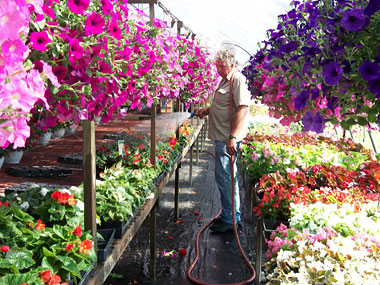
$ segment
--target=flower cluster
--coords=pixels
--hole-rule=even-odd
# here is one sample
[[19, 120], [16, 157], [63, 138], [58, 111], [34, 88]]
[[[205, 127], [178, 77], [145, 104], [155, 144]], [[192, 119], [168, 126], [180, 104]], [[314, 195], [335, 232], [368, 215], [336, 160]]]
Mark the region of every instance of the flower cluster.
[[366, 126], [376, 127], [380, 119], [380, 83], [379, 32], [377, 28], [380, 24], [379, 11], [379, 5], [377, 0], [360, 1], [319, 1], [293, 1], [291, 10], [287, 13], [279, 16], [278, 28], [267, 31], [267, 39], [262, 42], [263, 46], [250, 60], [250, 64], [244, 70], [253, 96], [268, 105], [272, 115], [282, 119], [281, 123], [288, 124], [295, 121], [302, 121], [305, 130], [309, 131], [322, 132], [327, 121], [338, 124], [347, 129], [356, 124]]
[[[11, 1], [1, 1], [0, 17], [2, 20], [0, 24], [0, 63], [0, 127], [0, 147], [6, 147], [11, 144], [13, 148], [24, 147], [26, 139], [30, 136], [30, 129], [28, 125], [29, 115], [35, 103], [40, 101], [47, 109], [49, 106], [45, 94], [46, 87], [44, 81], [49, 78], [52, 82], [56, 81], [55, 77], [51, 70], [51, 66], [41, 60], [39, 70], [27, 60], [30, 50], [26, 38], [29, 31], [29, 21], [31, 16], [26, 1]], [[34, 10], [42, 12], [42, 1], [35, 1], [30, 6]]]

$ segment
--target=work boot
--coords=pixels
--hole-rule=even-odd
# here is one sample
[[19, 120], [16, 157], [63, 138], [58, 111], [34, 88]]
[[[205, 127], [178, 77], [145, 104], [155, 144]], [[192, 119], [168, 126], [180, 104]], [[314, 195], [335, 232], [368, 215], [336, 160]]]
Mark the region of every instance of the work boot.
[[[234, 231], [233, 226], [233, 224], [230, 224], [225, 222], [220, 219], [214, 223], [210, 226], [210, 230], [213, 232], [217, 233], [232, 232]], [[240, 222], [241, 221], [237, 222], [237, 230], [240, 231], [242, 230], [242, 227]]]

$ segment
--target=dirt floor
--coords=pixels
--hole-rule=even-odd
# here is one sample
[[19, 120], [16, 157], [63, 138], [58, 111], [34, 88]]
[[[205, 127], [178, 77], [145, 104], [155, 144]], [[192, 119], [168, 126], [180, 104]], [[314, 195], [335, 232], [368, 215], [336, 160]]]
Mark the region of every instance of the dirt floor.
[[[174, 222], [174, 174], [161, 195], [157, 212], [157, 230], [156, 241], [157, 245], [156, 256], [157, 261], [156, 276], [156, 281], [152, 282], [149, 273], [149, 255], [150, 251], [149, 240], [150, 225], [148, 217], [127, 248], [104, 284], [110, 285], [141, 284], [193, 284], [186, 278], [186, 272], [196, 255], [195, 244], [196, 236], [201, 227], [220, 211], [220, 199], [214, 178], [214, 158], [206, 152], [200, 152], [198, 163], [194, 154], [194, 160], [192, 186], [189, 182], [189, 155], [183, 160], [180, 171], [180, 222]], [[233, 233], [215, 234], [206, 229], [200, 237], [200, 258], [193, 271], [193, 278], [209, 283], [233, 283], [249, 279], [251, 273], [244, 261], [241, 257]], [[241, 176], [239, 178], [242, 201], [242, 219], [243, 229], [239, 233], [240, 241], [249, 260], [254, 265], [256, 244], [256, 222], [255, 217], [249, 219], [246, 190], [244, 189]], [[173, 258], [164, 258], [161, 252], [174, 250], [178, 253], [182, 249], [186, 249], [186, 255]], [[206, 139], [204, 149], [213, 152], [213, 145]]]

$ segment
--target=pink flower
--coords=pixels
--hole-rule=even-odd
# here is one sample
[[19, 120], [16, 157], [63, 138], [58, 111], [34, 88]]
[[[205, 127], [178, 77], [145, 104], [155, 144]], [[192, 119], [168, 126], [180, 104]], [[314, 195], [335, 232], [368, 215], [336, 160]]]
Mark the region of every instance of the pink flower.
[[80, 44], [79, 40], [76, 38], [69, 42], [69, 51], [70, 57], [74, 57], [76, 59], [82, 57], [84, 53], [84, 49]]
[[47, 44], [49, 44], [51, 41], [46, 31], [41, 31], [43, 32], [32, 32], [30, 36], [30, 40], [32, 43], [32, 45], [33, 49], [38, 50], [42, 52], [46, 51], [48, 49]]
[[122, 36], [121, 38], [122, 31], [117, 21], [112, 21], [109, 27], [110, 34], [109, 32], [109, 34], [113, 37], [118, 40], [121, 40]]
[[44, 15], [45, 15], [51, 18], [52, 19], [56, 19], [54, 10], [51, 8], [45, 3], [44, 3], [42, 7], [42, 8]]
[[17, 40], [7, 40], [3, 42], [1, 46], [1, 50], [4, 55], [7, 62], [11, 62], [24, 61], [26, 57], [27, 57], [29, 53], [29, 49], [28, 48], [24, 43], [24, 42], [19, 39], [15, 39]]
[[92, 13], [92, 14], [88, 16], [86, 21], [85, 30], [87, 35], [99, 34], [103, 32], [103, 29], [105, 24], [105, 20], [100, 14], [96, 13]]
[[108, 0], [100, 0], [100, 5], [102, 10], [105, 15], [107, 15], [113, 10], [113, 6], [112, 3]]
[[259, 159], [259, 154], [258, 154], [255, 152], [253, 152], [251, 156], [252, 161], [255, 161], [253, 162], [257, 161], [258, 157]]
[[68, 71], [68, 70], [65, 66], [61, 65], [59, 65], [54, 68], [53, 69], [52, 71], [57, 78], [58, 81], [61, 82], [62, 82], [64, 78], [65, 78]]
[[88, 8], [90, 1], [91, 0], [68, 0], [68, 4], [67, 4], [69, 9], [72, 13], [79, 14], [83, 14], [84, 11]]
[[[26, 24], [28, 20], [25, 14], [23, 14], [21, 10], [18, 6], [15, 1], [2, 1], [0, 9], [0, 38], [3, 39], [14, 40], [19, 39], [19, 32]], [[28, 16], [29, 18], [29, 11]], [[20, 3], [21, 6], [21, 0]]]

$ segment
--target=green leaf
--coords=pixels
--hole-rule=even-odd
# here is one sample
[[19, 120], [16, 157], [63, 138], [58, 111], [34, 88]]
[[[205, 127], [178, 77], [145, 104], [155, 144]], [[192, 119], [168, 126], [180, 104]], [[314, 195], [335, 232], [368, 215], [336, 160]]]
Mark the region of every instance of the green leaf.
[[21, 270], [29, 267], [33, 265], [34, 264], [32, 252], [26, 249], [20, 249], [15, 251], [11, 250], [7, 252], [6, 258], [9, 262], [16, 266], [18, 270]]
[[55, 254], [51, 251], [49, 250], [45, 247], [42, 248], [43, 252], [43, 255], [47, 257], [51, 257], [55, 259], [57, 258]]
[[357, 117], [357, 121], [359, 125], [364, 126], [368, 124], [368, 121], [363, 117]]
[[72, 258], [65, 256], [58, 256], [59, 261], [63, 262], [62, 263], [62, 268], [63, 268], [72, 274], [79, 278], [81, 278], [80, 272], [78, 267], [76, 263]]
[[368, 121], [372, 123], [378, 122], [377, 121], [377, 116], [373, 114], [369, 114], [368, 117]]

